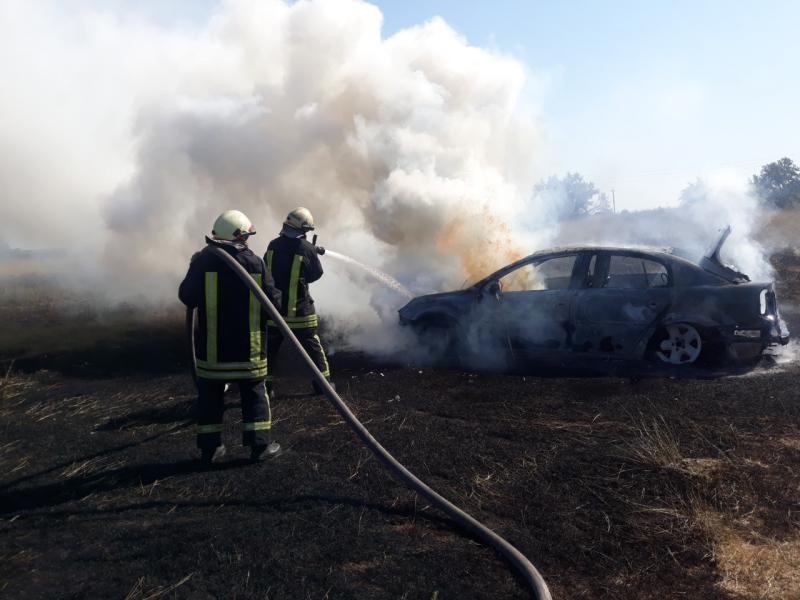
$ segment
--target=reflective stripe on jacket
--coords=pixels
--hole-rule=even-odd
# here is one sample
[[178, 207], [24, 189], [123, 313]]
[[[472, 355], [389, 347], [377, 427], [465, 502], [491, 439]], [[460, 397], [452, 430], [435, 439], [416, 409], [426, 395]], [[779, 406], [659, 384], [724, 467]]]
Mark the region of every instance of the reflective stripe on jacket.
[[[188, 272], [179, 289], [179, 297], [185, 305], [198, 308], [197, 333], [195, 337], [195, 349], [198, 376], [207, 379], [227, 380], [262, 379], [267, 376], [266, 332], [267, 314], [254, 295], [228, 266], [205, 249], [193, 257]], [[280, 305], [281, 295], [263, 261], [243, 244], [219, 242], [215, 240], [208, 240], [231, 254], [254, 278], [276, 306]]]
[[[315, 247], [305, 239], [280, 236], [270, 242], [264, 258], [266, 265], [282, 295], [281, 312], [290, 328], [297, 329], [318, 326], [313, 299], [309, 292], [309, 284], [319, 279], [324, 273]], [[267, 325], [274, 326], [274, 322], [270, 321]]]

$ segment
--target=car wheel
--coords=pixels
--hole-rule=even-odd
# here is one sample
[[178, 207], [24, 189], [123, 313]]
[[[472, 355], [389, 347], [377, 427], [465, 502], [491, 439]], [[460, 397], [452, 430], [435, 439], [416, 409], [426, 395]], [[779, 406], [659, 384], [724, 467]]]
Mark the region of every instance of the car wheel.
[[438, 362], [448, 359], [458, 358], [456, 353], [458, 336], [457, 335], [457, 324], [445, 319], [428, 319], [413, 324], [413, 330], [421, 348], [429, 359]]
[[687, 365], [696, 363], [703, 353], [704, 347], [703, 338], [697, 328], [687, 322], [668, 325], [662, 329], [660, 336], [656, 338], [655, 353], [659, 360], [665, 363], [673, 365]]

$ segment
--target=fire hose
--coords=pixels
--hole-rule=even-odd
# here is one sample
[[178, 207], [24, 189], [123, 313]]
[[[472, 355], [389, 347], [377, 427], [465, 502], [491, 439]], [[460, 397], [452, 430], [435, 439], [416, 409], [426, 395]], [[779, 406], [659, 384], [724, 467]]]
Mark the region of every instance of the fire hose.
[[[283, 334], [295, 347], [312, 373], [316, 382], [336, 410], [365, 445], [389, 470], [396, 478], [451, 518], [465, 531], [493, 549], [506, 559], [525, 581], [536, 600], [552, 600], [547, 584], [532, 563], [518, 550], [506, 540], [440, 495], [419, 479], [391, 455], [371, 434], [355, 416], [316, 366], [280, 313], [269, 300], [260, 286], [236, 260], [222, 249], [210, 245], [209, 250], [229, 266], [246, 285], [270, 315]], [[194, 327], [194, 309], [187, 309], [186, 324], [191, 344]], [[192, 358], [192, 375], [196, 382], [196, 362], [192, 346], [190, 354]]]

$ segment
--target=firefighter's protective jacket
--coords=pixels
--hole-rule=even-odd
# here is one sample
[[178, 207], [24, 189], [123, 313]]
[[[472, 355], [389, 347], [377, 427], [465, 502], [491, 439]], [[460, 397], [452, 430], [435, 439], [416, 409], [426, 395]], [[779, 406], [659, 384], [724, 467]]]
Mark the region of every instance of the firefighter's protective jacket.
[[[186, 276], [179, 288], [179, 298], [186, 306], [198, 309], [198, 330], [195, 339], [195, 349], [198, 376], [205, 379], [226, 380], [245, 380], [262, 379], [267, 376], [266, 329], [268, 315], [256, 298], [230, 267], [225, 264], [206, 247], [193, 256]], [[231, 255], [253, 276], [276, 307], [281, 305], [281, 295], [263, 261], [243, 243], [206, 239], [207, 244], [220, 247]]]
[[323, 269], [315, 246], [303, 238], [292, 238], [285, 236], [280, 236], [269, 243], [264, 259], [268, 270], [274, 278], [275, 283], [282, 295], [281, 312], [290, 328], [297, 329], [316, 327], [318, 323], [313, 300], [309, 292], [309, 284], [321, 278]]

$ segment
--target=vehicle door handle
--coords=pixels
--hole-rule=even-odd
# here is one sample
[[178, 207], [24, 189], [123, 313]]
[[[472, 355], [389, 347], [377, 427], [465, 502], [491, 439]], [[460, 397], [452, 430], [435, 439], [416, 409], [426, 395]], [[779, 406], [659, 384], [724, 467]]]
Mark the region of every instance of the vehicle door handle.
[[658, 305], [658, 303], [654, 301], [652, 301], [647, 305], [651, 308], [656, 308]]

